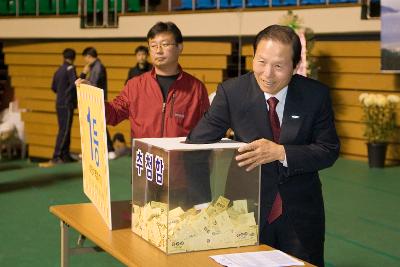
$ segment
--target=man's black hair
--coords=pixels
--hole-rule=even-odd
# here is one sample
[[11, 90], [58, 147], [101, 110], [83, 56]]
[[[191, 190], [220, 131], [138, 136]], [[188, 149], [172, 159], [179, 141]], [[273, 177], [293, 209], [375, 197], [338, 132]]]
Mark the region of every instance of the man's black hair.
[[142, 45], [140, 46], [138, 46], [135, 50], [135, 55], [139, 52], [143, 52], [147, 55], [149, 55], [149, 51], [147, 47]]
[[183, 43], [183, 38], [181, 32], [177, 26], [174, 23], [170, 22], [157, 22], [149, 31], [147, 35], [147, 40], [153, 39], [156, 35], [160, 34], [165, 32], [173, 34], [176, 43], [179, 44]]
[[118, 140], [120, 142], [124, 143], [126, 142], [123, 134], [118, 132], [119, 133], [116, 133], [113, 137], [112, 143], [113, 142], [114, 142]]
[[97, 56], [97, 50], [93, 47], [88, 47], [84, 49], [82, 53], [83, 56], [89, 55], [93, 57], [93, 58], [97, 58], [98, 54]]
[[255, 38], [253, 45], [254, 53], [255, 55], [258, 44], [262, 40], [271, 40], [280, 42], [284, 44], [288, 44], [292, 46], [293, 55], [292, 56], [293, 68], [295, 68], [301, 59], [301, 50], [302, 48], [299, 36], [296, 33], [293, 29], [287, 26], [276, 25], [272, 25], [259, 32]]
[[74, 50], [70, 48], [66, 48], [65, 50], [64, 48], [63, 55], [64, 59], [75, 60], [76, 54], [75, 50]]

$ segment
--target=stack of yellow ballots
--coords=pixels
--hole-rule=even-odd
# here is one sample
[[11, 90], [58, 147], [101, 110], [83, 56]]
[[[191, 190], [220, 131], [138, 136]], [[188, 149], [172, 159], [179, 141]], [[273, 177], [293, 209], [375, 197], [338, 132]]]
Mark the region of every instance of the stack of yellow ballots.
[[248, 208], [247, 200], [235, 200], [231, 202], [229, 199], [220, 196], [216, 201], [207, 205], [202, 209], [191, 208], [185, 212], [180, 206], [168, 211], [168, 205], [164, 203], [152, 201], [141, 207], [133, 204], [132, 219], [132, 231], [151, 243], [163, 251], [169, 254], [183, 252], [253, 245], [258, 244], [258, 228], [254, 214], [254, 212], [248, 212]]

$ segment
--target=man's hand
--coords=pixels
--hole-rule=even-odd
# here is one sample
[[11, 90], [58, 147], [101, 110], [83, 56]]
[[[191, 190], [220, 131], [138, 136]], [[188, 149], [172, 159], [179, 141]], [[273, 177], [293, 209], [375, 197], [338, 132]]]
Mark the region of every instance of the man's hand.
[[87, 84], [91, 85], [89, 81], [84, 79], [78, 78], [75, 82], [76, 87], [79, 87], [80, 84]]
[[280, 145], [266, 139], [259, 139], [241, 147], [237, 150], [241, 154], [235, 157], [238, 162], [238, 166], [242, 167], [247, 165], [246, 171], [250, 171], [256, 167], [260, 165], [272, 162], [277, 160], [284, 161], [286, 156], [283, 145]]

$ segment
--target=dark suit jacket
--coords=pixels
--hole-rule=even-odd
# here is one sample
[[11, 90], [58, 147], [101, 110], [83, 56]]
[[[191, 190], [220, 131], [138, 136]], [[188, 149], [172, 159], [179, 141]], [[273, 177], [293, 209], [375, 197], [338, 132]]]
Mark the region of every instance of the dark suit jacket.
[[136, 64], [136, 66], [132, 68], [129, 69], [128, 73], [128, 77], [125, 83], [126, 84], [128, 80], [129, 80], [134, 77], [138, 76], [146, 72], [151, 70], [153, 66], [150, 63], [146, 62], [143, 69], [139, 68], [139, 64]]
[[[340, 146], [334, 123], [334, 117], [328, 87], [314, 80], [298, 75], [294, 75], [289, 85], [286, 99], [280, 136], [280, 144], [284, 145], [288, 165], [287, 169], [278, 161], [261, 165], [261, 187], [260, 230], [264, 226], [278, 189], [282, 197], [284, 213], [288, 216], [303, 245], [310, 251], [321, 244], [324, 240], [325, 224], [321, 184], [317, 172], [332, 165], [338, 157]], [[187, 141], [193, 143], [215, 142], [221, 139], [228, 128], [233, 128], [236, 140], [248, 143], [261, 138], [273, 140], [273, 136], [269, 121], [266, 101], [263, 93], [255, 80], [254, 74], [250, 72], [237, 78], [226, 81], [219, 86], [215, 97], [209, 110], [189, 135]]]
[[[103, 65], [99, 59], [97, 59], [91, 64], [90, 69], [90, 74], [88, 79], [91, 85], [95, 86], [104, 90], [104, 99], [107, 100], [108, 89], [107, 88], [107, 75], [105, 66]], [[81, 73], [79, 78], [86, 79], [87, 75], [83, 73]]]

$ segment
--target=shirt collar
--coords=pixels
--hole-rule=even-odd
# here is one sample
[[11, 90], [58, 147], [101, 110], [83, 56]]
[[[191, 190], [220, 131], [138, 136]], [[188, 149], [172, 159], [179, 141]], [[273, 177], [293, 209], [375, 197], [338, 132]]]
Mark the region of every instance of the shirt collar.
[[267, 100], [271, 97], [274, 97], [278, 99], [279, 101], [279, 103], [284, 103], [285, 101], [288, 89], [288, 86], [287, 86], [282, 89], [275, 95], [270, 94], [266, 92], [264, 92], [265, 99]]
[[[183, 72], [182, 68], [178, 63], [178, 68], [179, 74], [177, 78], [177, 80], [180, 80], [182, 77]], [[155, 73], [155, 68], [154, 65], [151, 71], [151, 76], [155, 79], [157, 79], [156, 72]]]

